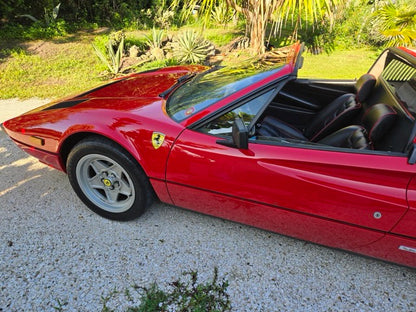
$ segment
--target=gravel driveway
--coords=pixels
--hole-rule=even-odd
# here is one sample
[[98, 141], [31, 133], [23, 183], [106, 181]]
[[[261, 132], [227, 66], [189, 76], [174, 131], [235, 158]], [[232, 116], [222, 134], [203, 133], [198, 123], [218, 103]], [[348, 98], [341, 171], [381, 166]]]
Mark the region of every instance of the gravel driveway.
[[[202, 281], [208, 281], [213, 275], [214, 267], [218, 267], [220, 276], [228, 279], [233, 311], [416, 311], [416, 270], [411, 269], [289, 238], [265, 231], [188, 211], [156, 202], [138, 221], [123, 223], [110, 221], [90, 212], [74, 194], [64, 174], [41, 164], [21, 151], [0, 130], [0, 226], [1, 230], [0, 249], [0, 311], [54, 311], [60, 304], [65, 311], [100, 311], [102, 307], [101, 296], [107, 296], [114, 288], [121, 291], [135, 283], [144, 287], [155, 281], [163, 287], [178, 278], [183, 271], [197, 270]], [[0, 121], [40, 104], [41, 101], [18, 102], [9, 100], [0, 102]], [[109, 306], [121, 312], [129, 302], [121, 295], [109, 301]]]

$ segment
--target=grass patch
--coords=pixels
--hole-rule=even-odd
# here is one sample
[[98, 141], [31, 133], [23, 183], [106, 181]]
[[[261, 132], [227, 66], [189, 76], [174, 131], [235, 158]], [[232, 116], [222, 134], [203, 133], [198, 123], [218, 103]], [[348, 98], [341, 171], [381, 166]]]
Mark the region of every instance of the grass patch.
[[0, 98], [19, 98], [23, 99], [32, 97], [49, 98], [59, 97], [84, 90], [100, 83], [99, 74], [104, 69], [102, 65], [95, 56], [91, 46], [89, 42], [76, 42], [59, 44], [51, 42], [36, 42], [30, 49], [20, 48], [6, 51], [8, 56], [0, 65]]
[[298, 77], [309, 78], [344, 79], [351, 79], [358, 78], [362, 75], [367, 72], [380, 53], [381, 52], [369, 49], [356, 49], [354, 50], [343, 50], [335, 51], [329, 55], [325, 54], [314, 55], [309, 53], [304, 53], [304, 61], [302, 69], [299, 70]]
[[238, 37], [243, 35], [245, 34], [240, 31], [231, 29], [218, 28], [214, 29], [206, 29], [204, 32], [204, 37], [211, 42], [217, 47], [226, 46], [229, 42]]
[[[106, 68], [99, 60], [95, 54], [91, 44], [93, 42], [99, 46], [107, 42], [108, 34], [80, 32], [46, 41], [28, 41], [24, 42], [0, 40], [0, 45], [4, 47], [0, 51], [0, 99], [19, 98], [24, 99], [32, 97], [47, 98], [57, 98], [84, 91], [101, 83], [102, 79], [100, 75]], [[340, 50], [330, 54], [313, 55], [308, 53], [304, 54], [305, 59], [303, 67], [299, 72], [299, 77], [338, 79], [354, 79], [366, 73], [380, 52], [369, 49], [357, 49], [355, 50]], [[236, 29], [213, 28], [204, 30], [204, 36], [218, 47], [225, 45], [242, 34]], [[125, 45], [127, 49], [134, 45], [138, 46], [140, 50], [146, 49], [146, 40], [145, 36], [150, 31], [128, 31], [126, 35]], [[178, 64], [172, 60], [159, 61], [147, 62], [133, 70], [140, 71]], [[240, 63], [242, 58], [246, 57], [246, 51], [238, 51], [228, 54], [222, 64], [227, 65]], [[183, 29], [167, 32], [171, 35], [179, 34]]]

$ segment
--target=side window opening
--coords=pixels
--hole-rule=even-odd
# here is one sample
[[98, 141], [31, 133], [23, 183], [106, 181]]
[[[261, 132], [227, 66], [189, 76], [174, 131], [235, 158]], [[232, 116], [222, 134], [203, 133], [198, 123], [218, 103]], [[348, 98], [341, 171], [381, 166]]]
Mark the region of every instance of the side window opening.
[[392, 89], [396, 95], [407, 107], [412, 114], [416, 116], [416, 68], [410, 64], [401, 59], [390, 56], [391, 59], [387, 58], [387, 62], [385, 67], [381, 75], [384, 81], [386, 81]]
[[232, 127], [234, 120], [238, 117], [242, 119], [247, 128], [249, 127], [253, 120], [263, 107], [270, 98], [275, 89], [273, 89], [253, 99], [230, 111], [224, 114], [200, 128], [199, 127], [199, 131], [209, 134], [215, 135], [226, 136], [230, 136], [232, 133]]

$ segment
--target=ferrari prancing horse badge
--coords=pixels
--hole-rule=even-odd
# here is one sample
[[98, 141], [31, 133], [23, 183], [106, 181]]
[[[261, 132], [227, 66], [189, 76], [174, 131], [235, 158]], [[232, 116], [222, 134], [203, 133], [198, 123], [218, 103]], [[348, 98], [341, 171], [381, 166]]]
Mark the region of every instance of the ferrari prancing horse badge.
[[153, 132], [152, 135], [152, 144], [155, 149], [158, 149], [163, 143], [165, 138], [165, 134], [163, 134], [159, 132]]

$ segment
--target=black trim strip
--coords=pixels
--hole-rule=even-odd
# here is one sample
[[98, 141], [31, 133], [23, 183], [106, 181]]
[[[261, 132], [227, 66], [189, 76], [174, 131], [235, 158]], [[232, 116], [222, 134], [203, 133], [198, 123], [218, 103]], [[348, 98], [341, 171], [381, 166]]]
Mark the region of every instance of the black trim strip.
[[318, 150], [332, 152], [336, 152], [358, 154], [380, 156], [384, 156], [399, 157], [408, 158], [409, 155], [405, 153], [384, 151], [379, 150], [359, 149], [355, 149], [336, 147], [308, 141], [304, 141], [296, 139], [277, 137], [257, 136], [257, 139], [250, 139], [249, 143], [276, 146], [281, 146], [294, 148], [307, 149]]
[[76, 105], [86, 101], [90, 99], [81, 99], [79, 100], [71, 100], [58, 103], [54, 105], [48, 107], [42, 110], [45, 111], [55, 109], [67, 108], [72, 107]]
[[76, 96], [75, 98], [80, 98], [85, 96], [89, 94], [97, 91], [106, 87], [117, 83], [125, 80], [129, 78], [121, 78], [123, 79], [116, 80], [97, 87], [93, 89], [87, 91]]

